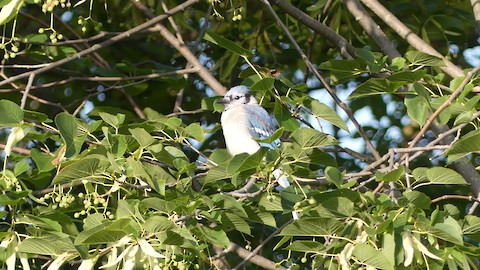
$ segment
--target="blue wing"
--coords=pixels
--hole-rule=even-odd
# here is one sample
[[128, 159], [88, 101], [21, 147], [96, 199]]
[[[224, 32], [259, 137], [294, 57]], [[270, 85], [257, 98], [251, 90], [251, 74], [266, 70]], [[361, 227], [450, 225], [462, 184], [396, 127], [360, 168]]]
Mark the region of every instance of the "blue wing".
[[[249, 125], [249, 129], [250, 133], [254, 138], [261, 139], [265, 139], [271, 136], [275, 132], [277, 128], [277, 124], [275, 120], [263, 107], [259, 106], [249, 106], [246, 108], [249, 119], [248, 118]], [[269, 147], [269, 148], [277, 146], [281, 143], [278, 139], [272, 143], [273, 145], [262, 143], [260, 145]]]

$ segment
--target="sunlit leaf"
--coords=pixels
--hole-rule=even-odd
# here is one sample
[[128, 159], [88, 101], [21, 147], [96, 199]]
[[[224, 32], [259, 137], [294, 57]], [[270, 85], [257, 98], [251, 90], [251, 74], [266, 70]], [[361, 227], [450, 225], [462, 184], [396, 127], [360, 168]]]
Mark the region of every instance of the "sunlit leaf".
[[320, 118], [327, 121], [340, 128], [348, 132], [348, 128], [346, 124], [343, 120], [338, 114], [338, 113], [326, 105], [322, 103], [317, 100], [311, 100], [311, 102], [305, 104], [312, 112], [313, 116]]
[[405, 54], [405, 58], [413, 65], [434, 66], [443, 66], [445, 65], [442, 59], [423, 52], [415, 51], [409, 51]]
[[11, 101], [2, 99], [4, 100], [0, 100], [0, 115], [3, 117], [0, 117], [0, 126], [12, 127], [17, 126], [21, 124], [23, 120], [24, 114], [20, 107], [15, 103]]
[[353, 255], [359, 260], [361, 264], [379, 269], [394, 269], [394, 265], [390, 263], [392, 262], [380, 251], [367, 244], [359, 243], [354, 246]]

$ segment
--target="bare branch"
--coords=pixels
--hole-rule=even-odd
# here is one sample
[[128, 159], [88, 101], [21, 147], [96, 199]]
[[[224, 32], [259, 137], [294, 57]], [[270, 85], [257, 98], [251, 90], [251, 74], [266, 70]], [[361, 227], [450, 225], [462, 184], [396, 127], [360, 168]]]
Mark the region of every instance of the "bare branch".
[[401, 57], [401, 55], [394, 46], [392, 42], [388, 39], [386, 35], [370, 16], [366, 10], [363, 7], [358, 0], [342, 0], [350, 12], [366, 32], [375, 42], [380, 48], [389, 58], [391, 60], [397, 57]]
[[473, 12], [473, 14], [475, 18], [476, 22], [476, 29], [477, 33], [480, 33], [480, 0], [470, 0], [472, 6]]
[[[174, 47], [181, 53], [186, 60], [190, 62], [192, 66], [199, 69], [198, 74], [218, 95], [224, 95], [226, 92], [225, 88], [219, 83], [199, 61], [195, 55], [181, 42], [162, 25], [158, 23], [162, 20], [158, 20], [156, 23], [156, 26], [161, 35]], [[153, 14], [141, 1], [130, 0], [132, 4], [144, 13], [147, 17], [152, 18]], [[174, 8], [175, 10], [178, 6]]]

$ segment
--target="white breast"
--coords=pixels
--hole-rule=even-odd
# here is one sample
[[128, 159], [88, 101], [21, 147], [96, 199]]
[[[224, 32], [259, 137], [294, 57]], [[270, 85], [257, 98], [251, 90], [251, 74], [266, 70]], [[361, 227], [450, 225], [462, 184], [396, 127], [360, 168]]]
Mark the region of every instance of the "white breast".
[[236, 155], [241, 153], [245, 153], [252, 154], [260, 149], [260, 145], [255, 141], [250, 133], [249, 129], [249, 125], [247, 116], [242, 108], [242, 106], [238, 106], [223, 112], [221, 118], [221, 122], [226, 144], [227, 149], [231, 155]]

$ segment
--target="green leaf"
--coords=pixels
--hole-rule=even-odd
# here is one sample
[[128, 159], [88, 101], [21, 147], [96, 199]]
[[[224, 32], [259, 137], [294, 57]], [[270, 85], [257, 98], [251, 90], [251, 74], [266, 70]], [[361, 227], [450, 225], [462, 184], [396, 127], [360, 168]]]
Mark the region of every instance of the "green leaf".
[[26, 159], [24, 159], [15, 164], [14, 171], [13, 170], [15, 177], [17, 177], [28, 170], [30, 166], [29, 162], [26, 161]]
[[466, 215], [465, 218], [462, 230], [463, 234], [469, 238], [474, 240], [475, 241], [480, 241], [480, 217], [475, 216], [471, 215]]
[[125, 89], [126, 94], [130, 95], [131, 96], [135, 96], [139, 95], [148, 89], [149, 85], [147, 82], [143, 82], [141, 83], [137, 83], [126, 86]]
[[113, 221], [107, 221], [101, 224], [89, 229], [83, 231], [79, 233], [75, 240], [75, 245], [86, 244], [103, 244], [115, 242], [127, 234], [124, 229], [130, 222], [130, 218], [124, 218]]
[[403, 82], [414, 83], [419, 81], [425, 76], [426, 72], [426, 70], [417, 70], [413, 71], [408, 70], [404, 71], [401, 71], [393, 73], [393, 74], [386, 77], [390, 82]]
[[402, 166], [398, 168], [389, 172], [383, 176], [382, 180], [386, 182], [395, 182], [399, 181], [402, 176], [403, 176], [405, 172], [405, 168]]
[[203, 128], [197, 123], [193, 123], [189, 125], [185, 128], [185, 130], [186, 134], [190, 136], [196, 140], [200, 142], [202, 142], [204, 139], [204, 133], [205, 135]]
[[411, 65], [432, 66], [443, 66], [445, 65], [442, 59], [439, 58], [426, 53], [421, 52], [417, 51], [409, 51], [405, 53], [405, 57], [411, 64]]
[[344, 227], [344, 223], [343, 223], [332, 218], [307, 218], [296, 220], [288, 225], [281, 231], [279, 235], [284, 236], [306, 236], [310, 237], [315, 236], [330, 236], [339, 233]]
[[118, 129], [120, 124], [121, 124], [124, 122], [125, 118], [125, 114], [120, 114], [114, 115], [104, 112], [99, 112], [99, 115], [102, 119], [104, 121], [108, 124], [116, 129]]
[[396, 247], [395, 240], [395, 236], [392, 232], [392, 234], [386, 233], [387, 234], [383, 234], [383, 243], [381, 251], [388, 260], [390, 265], [394, 265], [395, 263], [395, 245]]
[[10, 2], [1, 8], [0, 13], [0, 25], [3, 25], [7, 23], [15, 17], [18, 13], [20, 9], [23, 5], [24, 0], [11, 0]]
[[356, 243], [353, 252], [353, 256], [355, 256], [360, 262], [362, 264], [373, 267], [379, 269], [394, 269], [393, 265], [389, 259], [381, 251], [376, 249], [369, 245], [362, 243]]
[[210, 31], [209, 31], [204, 35], [204, 39], [213, 43], [236, 54], [242, 56], [248, 56], [250, 55], [250, 51], [242, 47], [236, 43], [221, 36]]
[[390, 68], [395, 71], [397, 71], [402, 70], [406, 62], [406, 59], [401, 57], [396, 57], [391, 61]]
[[18, 247], [18, 252], [24, 253], [44, 255], [57, 256], [65, 252], [71, 252], [75, 253], [77, 252], [73, 244], [69, 238], [56, 238], [59, 240], [54, 241], [48, 238], [27, 238], [22, 241]]
[[357, 73], [359, 74], [367, 71], [364, 66], [362, 66], [358, 60], [344, 60], [332, 59], [322, 63], [319, 67], [319, 69], [332, 71], [337, 72], [344, 72], [348, 71], [352, 73]]
[[101, 167], [101, 163], [99, 159], [95, 157], [87, 157], [89, 158], [84, 158], [69, 164], [59, 171], [52, 181], [52, 185], [57, 184], [74, 181], [87, 180], [93, 178], [98, 175], [102, 172]]
[[344, 130], [348, 132], [348, 128], [346, 124], [340, 116], [332, 109], [326, 105], [322, 103], [317, 100], [311, 100], [310, 102], [306, 102], [305, 106], [307, 106], [312, 112], [313, 116], [319, 118], [323, 119]]
[[143, 199], [140, 203], [163, 213], [171, 213], [176, 207], [175, 203], [156, 197], [150, 197], [152, 198], [147, 198]]
[[338, 197], [336, 198], [331, 198], [326, 200], [322, 202], [316, 207], [314, 209], [320, 217], [325, 218], [351, 217], [354, 212], [354, 203], [350, 200], [344, 197]]
[[316, 241], [302, 240], [297, 240], [285, 248], [288, 250], [296, 251], [306, 253], [320, 253], [324, 252], [327, 248], [324, 244]]
[[149, 218], [148, 218], [143, 225], [143, 229], [147, 232], [151, 233], [155, 233], [174, 230], [173, 229], [177, 227], [173, 221], [164, 216], [153, 216]]
[[262, 163], [263, 158], [267, 152], [269, 150], [267, 149], [262, 147], [262, 148], [252, 155], [250, 155], [246, 153], [244, 153], [234, 156], [227, 166], [227, 174], [232, 175], [237, 172], [245, 171], [256, 168], [260, 164]]
[[134, 129], [129, 129], [129, 131], [138, 143], [139, 143], [141, 147], [145, 148], [154, 143], [155, 142], [155, 138], [146, 131], [145, 129], [141, 128], [136, 128]]
[[335, 138], [314, 129], [301, 127], [297, 129], [290, 134], [290, 139], [294, 142], [298, 144], [302, 149], [314, 148], [318, 148], [322, 146], [333, 145], [338, 143]]
[[426, 171], [426, 176], [428, 180], [431, 184], [458, 184], [462, 185], [467, 183], [463, 177], [458, 173], [452, 169], [439, 167], [434, 167], [436, 168], [431, 168]]
[[59, 222], [56, 221], [49, 218], [30, 215], [26, 215], [17, 218], [17, 222], [25, 224], [44, 229], [45, 231], [62, 232], [62, 227]]
[[276, 100], [274, 107], [274, 116], [278, 123], [280, 127], [282, 127], [287, 131], [293, 131], [299, 128], [301, 126], [300, 125], [296, 119], [292, 117], [290, 112], [282, 105], [280, 101]]
[[480, 152], [480, 130], [475, 130], [468, 133], [463, 136], [457, 141], [447, 150], [446, 154], [448, 157], [449, 163], [461, 157], [473, 152], [478, 153]]
[[447, 217], [444, 222], [440, 222], [432, 226], [428, 220], [422, 221], [417, 222], [418, 228], [421, 232], [427, 233], [433, 236], [450, 242], [459, 245], [463, 245], [462, 231], [457, 221], [451, 217]]
[[219, 246], [220, 247], [227, 248], [229, 244], [229, 240], [227, 235], [225, 231], [217, 227], [218, 228], [209, 228], [199, 223], [196, 227], [200, 233], [200, 237], [211, 243]]
[[65, 143], [67, 148], [64, 156], [68, 158], [73, 156], [79, 152], [80, 148], [74, 140], [77, 134], [77, 123], [75, 117], [67, 113], [62, 112], [56, 116], [54, 120], [57, 127]]
[[327, 181], [331, 182], [332, 183], [338, 188], [340, 188], [345, 180], [343, 178], [344, 174], [338, 170], [338, 168], [328, 166], [325, 170], [325, 174]]
[[245, 219], [233, 213], [225, 212], [222, 214], [221, 223], [227, 228], [232, 228], [240, 232], [244, 233], [251, 236], [251, 232], [249, 224], [245, 221]]
[[257, 92], [264, 93], [269, 90], [273, 89], [274, 85], [274, 79], [270, 77], [266, 77], [261, 79], [250, 86], [250, 90], [253, 92]]
[[423, 97], [419, 96], [414, 96], [416, 97], [409, 97], [405, 98], [404, 102], [407, 109], [407, 113], [410, 117], [412, 119], [418, 124], [422, 127], [426, 120], [428, 116], [428, 110], [429, 106], [427, 101]]
[[398, 88], [407, 82], [391, 82], [385, 78], [372, 78], [361, 84], [349, 95], [348, 99], [352, 99], [369, 96], [395, 92]]
[[431, 200], [428, 196], [421, 192], [413, 190], [414, 191], [405, 191], [403, 194], [404, 196], [408, 201], [410, 203], [414, 206], [419, 209], [430, 209], [431, 201]]
[[51, 121], [46, 114], [40, 112], [25, 110], [23, 110], [24, 115], [24, 119], [25, 119], [38, 122], [51, 122]]
[[0, 194], [0, 205], [14, 205], [23, 204], [27, 201], [23, 198], [19, 198], [13, 199], [15, 198], [10, 198], [8, 195], [4, 194]]
[[150, 175], [150, 179], [146, 178], [147, 182], [155, 191], [161, 195], [165, 195], [165, 187], [166, 183], [174, 183], [176, 179], [170, 174], [160, 166], [148, 163], [143, 163], [147, 173]]
[[56, 157], [45, 154], [34, 148], [30, 150], [31, 156], [31, 157], [35, 163], [39, 172], [44, 172], [53, 170], [55, 168], [52, 164], [52, 160]]
[[463, 245], [463, 239], [462, 230], [457, 220], [456, 220], [452, 217], [449, 216], [445, 218], [444, 222], [435, 224], [434, 227], [435, 228], [442, 231], [452, 237], [452, 238], [447, 241], [461, 245]]
[[15, 103], [11, 101], [7, 100], [0, 100], [0, 115], [3, 117], [0, 117], [0, 126], [11, 127], [19, 126], [23, 121], [24, 113], [20, 107]]
[[274, 217], [271, 213], [259, 210], [257, 207], [251, 207], [245, 206], [245, 210], [248, 216], [248, 219], [258, 223], [276, 228], [277, 227], [276, 222]]

